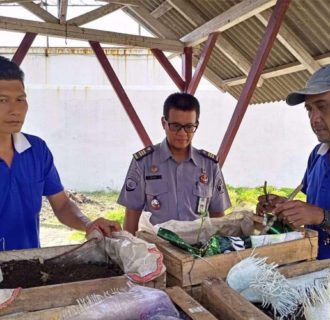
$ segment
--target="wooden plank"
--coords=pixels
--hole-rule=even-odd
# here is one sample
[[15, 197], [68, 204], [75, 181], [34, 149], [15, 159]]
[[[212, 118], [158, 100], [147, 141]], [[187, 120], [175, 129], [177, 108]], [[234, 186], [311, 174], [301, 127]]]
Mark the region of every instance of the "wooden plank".
[[168, 280], [168, 285], [179, 285], [183, 287], [192, 286], [199, 284], [205, 279], [210, 276], [217, 276], [222, 278], [226, 277], [231, 267], [243, 259], [248, 257], [252, 254], [256, 254], [259, 257], [268, 257], [267, 262], [269, 263], [274, 262], [281, 265], [298, 261], [311, 260], [316, 259], [318, 248], [318, 235], [317, 231], [305, 229], [305, 237], [301, 239], [250, 249], [212, 256], [201, 259], [198, 258], [194, 259], [192, 255], [172, 245], [168, 242], [154, 235], [149, 234], [145, 232], [138, 232], [138, 236], [147, 241], [155, 244], [164, 256], [164, 263], [166, 267]]
[[34, 14], [41, 19], [46, 22], [53, 23], [59, 23], [59, 19], [58, 19], [54, 16], [38, 5], [32, 2], [28, 2], [24, 3], [21, 3], [22, 8], [23, 7]]
[[298, 263], [294, 263], [296, 264], [280, 267], [279, 266], [278, 271], [286, 277], [289, 278], [299, 276], [305, 274], [314, 272], [322, 270], [326, 268], [330, 268], [330, 259], [325, 259], [327, 260], [319, 260], [309, 261]]
[[176, 286], [177, 287], [173, 287], [165, 289], [166, 293], [170, 296], [171, 300], [185, 312], [191, 319], [196, 320], [214, 320], [218, 319], [216, 318], [208, 311], [182, 289]]
[[0, 16], [0, 29], [22, 32], [33, 32], [38, 34], [83, 40], [89, 40], [104, 43], [133, 46], [145, 48], [156, 48], [168, 51], [176, 51], [183, 52], [183, 45], [181, 42], [174, 40], [170, 40], [148, 37], [105, 31], [83, 28], [70, 25], [71, 26], [50, 23], [11, 18]]
[[67, 20], [67, 24], [78, 26], [82, 25], [95, 20], [104, 16], [121, 8], [122, 8], [122, 5], [118, 4], [114, 4], [110, 3], [103, 6], [76, 17], [69, 20]]
[[76, 299], [85, 297], [94, 293], [97, 294], [101, 294], [108, 290], [115, 289], [125, 288], [129, 280], [124, 276], [117, 277], [90, 280], [39, 287], [22, 289], [14, 301], [6, 307], [0, 310], [0, 315], [6, 315], [17, 312], [32, 311], [68, 306], [76, 303]]
[[181, 38], [180, 40], [186, 43], [187, 46], [195, 46], [200, 43], [205, 41], [210, 33], [215, 32], [222, 32], [226, 30], [243, 21], [244, 21], [258, 13], [263, 11], [275, 5], [276, 0], [243, 0], [243, 1], [233, 6], [229, 9], [216, 17], [207, 22]]
[[155, 19], [157, 19], [163, 15], [167, 12], [172, 9], [172, 7], [170, 3], [166, 0], [163, 2], [155, 9], [150, 13]]
[[211, 279], [202, 281], [202, 299], [201, 303], [213, 314], [220, 319], [227, 320], [268, 320], [272, 319], [269, 317], [230, 287], [222, 280], [218, 278]]

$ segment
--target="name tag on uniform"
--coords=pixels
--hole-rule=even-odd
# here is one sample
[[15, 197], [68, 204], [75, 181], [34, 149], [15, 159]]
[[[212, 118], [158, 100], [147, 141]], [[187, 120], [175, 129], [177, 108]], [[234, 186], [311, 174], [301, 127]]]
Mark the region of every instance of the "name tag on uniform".
[[150, 176], [146, 176], [146, 180], [153, 180], [162, 179], [162, 175], [154, 175]]
[[198, 197], [197, 208], [197, 213], [200, 214], [201, 214], [206, 211], [208, 200], [208, 198], [206, 197]]

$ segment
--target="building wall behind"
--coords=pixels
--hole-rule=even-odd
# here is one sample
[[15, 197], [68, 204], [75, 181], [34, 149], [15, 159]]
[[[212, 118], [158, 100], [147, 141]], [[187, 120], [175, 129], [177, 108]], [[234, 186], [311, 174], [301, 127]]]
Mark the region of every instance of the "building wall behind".
[[[66, 188], [83, 191], [120, 189], [122, 185], [133, 153], [144, 147], [104, 73], [95, 57], [91, 55], [45, 55], [31, 54], [26, 57], [21, 66], [26, 74], [26, 88], [28, 96], [29, 111], [22, 131], [42, 137], [52, 150], [59, 173]], [[317, 142], [309, 126], [307, 115], [302, 106], [288, 107], [284, 102], [249, 106], [223, 169], [226, 182], [234, 186], [261, 186], [266, 179], [269, 185], [295, 187], [302, 178], [310, 151]], [[127, 54], [110, 55], [109, 59], [154, 144], [161, 141], [165, 137], [160, 121], [162, 114], [162, 104], [166, 97], [177, 89], [155, 59], [147, 54]], [[229, 95], [222, 93], [204, 79], [196, 93], [201, 105], [200, 126], [194, 138], [194, 146], [217, 153], [237, 101]], [[175, 66], [180, 70], [180, 61], [174, 59]]]

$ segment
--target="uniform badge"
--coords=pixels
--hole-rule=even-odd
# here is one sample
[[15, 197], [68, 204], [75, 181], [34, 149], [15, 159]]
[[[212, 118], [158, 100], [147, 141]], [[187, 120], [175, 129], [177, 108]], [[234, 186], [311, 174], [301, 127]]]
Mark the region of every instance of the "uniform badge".
[[130, 178], [128, 178], [126, 182], [126, 191], [133, 191], [135, 190], [137, 186], [137, 182], [134, 180]]
[[158, 167], [155, 165], [151, 165], [150, 168], [150, 172], [153, 173], [157, 173], [158, 171]]
[[151, 200], [150, 204], [151, 206], [154, 210], [159, 210], [161, 208], [161, 204], [159, 200], [155, 197]]
[[206, 175], [206, 171], [203, 167], [201, 170], [202, 174], [199, 178], [200, 182], [204, 184], [207, 184], [208, 182], [208, 176]]

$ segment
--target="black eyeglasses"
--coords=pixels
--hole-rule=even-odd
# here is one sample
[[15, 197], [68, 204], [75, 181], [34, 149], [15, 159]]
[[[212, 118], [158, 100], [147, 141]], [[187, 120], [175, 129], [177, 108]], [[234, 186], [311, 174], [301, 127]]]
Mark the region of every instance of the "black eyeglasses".
[[177, 132], [181, 130], [183, 128], [186, 133], [193, 133], [197, 130], [198, 124], [192, 124], [182, 125], [178, 123], [172, 122], [174, 123], [170, 123], [166, 120], [167, 123], [170, 130], [170, 131]]

